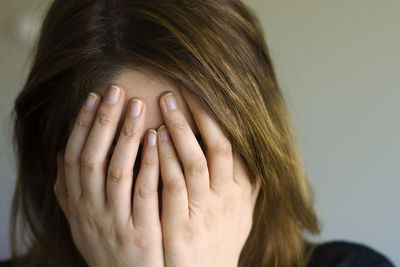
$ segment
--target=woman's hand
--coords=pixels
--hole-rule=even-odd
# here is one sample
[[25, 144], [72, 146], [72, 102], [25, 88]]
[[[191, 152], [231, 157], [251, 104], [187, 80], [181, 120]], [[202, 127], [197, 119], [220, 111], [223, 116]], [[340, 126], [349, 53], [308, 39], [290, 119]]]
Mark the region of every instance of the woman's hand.
[[142, 111], [136, 118], [132, 104], [137, 103], [131, 100], [117, 144], [108, 166], [108, 156], [118, 125], [125, 101], [125, 91], [112, 86], [101, 104], [101, 97], [91, 93], [85, 105], [81, 109], [69, 138], [64, 157], [60, 152], [58, 156], [58, 176], [55, 189], [56, 196], [68, 220], [74, 242], [77, 248], [90, 267], [114, 266], [130, 266], [155, 267], [164, 266], [161, 228], [158, 207], [158, 195], [157, 190], [159, 174], [159, 164], [156, 131], [149, 130], [143, 143], [143, 152], [141, 160], [141, 167], [136, 181], [133, 204], [131, 198], [132, 194], [133, 168], [140, 141], [140, 134], [144, 126], [146, 106], [142, 103]]
[[[163, 185], [162, 198], [162, 213], [161, 217], [165, 264], [166, 267], [230, 267], [237, 266], [240, 253], [251, 229], [253, 210], [259, 187], [259, 182], [253, 189], [244, 165], [235, 151], [233, 153], [230, 142], [216, 123], [185, 90], [179, 90], [192, 113], [205, 144], [206, 157], [188, 123], [176, 103], [167, 104], [164, 97], [160, 97], [160, 104], [166, 127], [161, 126], [158, 130], [158, 144], [161, 173]], [[180, 165], [177, 154], [182, 162], [183, 170]], [[175, 98], [166, 97], [171, 100]]]

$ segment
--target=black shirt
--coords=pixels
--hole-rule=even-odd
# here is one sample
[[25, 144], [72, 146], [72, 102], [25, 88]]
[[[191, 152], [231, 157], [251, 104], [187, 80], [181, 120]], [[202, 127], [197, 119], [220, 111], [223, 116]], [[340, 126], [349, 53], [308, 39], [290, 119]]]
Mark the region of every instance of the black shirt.
[[394, 264], [384, 255], [370, 247], [369, 246], [358, 243], [341, 240], [335, 240], [323, 243], [317, 246], [313, 252], [310, 260], [307, 265], [307, 267], [394, 267]]
[[[346, 241], [336, 240], [334, 241], [329, 241], [318, 245], [313, 252], [307, 267], [394, 267], [393, 263], [391, 263], [389, 259], [382, 254], [372, 248], [365, 245]], [[9, 261], [0, 261], [0, 267], [12, 267]]]

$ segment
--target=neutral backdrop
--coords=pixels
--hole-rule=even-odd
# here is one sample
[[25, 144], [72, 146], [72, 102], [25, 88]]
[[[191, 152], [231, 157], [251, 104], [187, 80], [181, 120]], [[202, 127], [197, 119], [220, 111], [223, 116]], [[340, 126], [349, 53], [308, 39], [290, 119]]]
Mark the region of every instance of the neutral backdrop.
[[[258, 16], [262, 24], [280, 83], [295, 122], [302, 147], [306, 168], [315, 190], [315, 204], [322, 223], [322, 234], [314, 239], [321, 240], [343, 239], [365, 244], [387, 255], [396, 265], [400, 263], [400, 193], [400, 162], [399, 158], [400, 144], [400, 73], [400, 15], [400, 0], [302, 0], [244, 0]], [[15, 183], [15, 161], [11, 146], [11, 122], [9, 117], [15, 97], [21, 88], [30, 66], [32, 43], [39, 28], [42, 16], [50, 0], [0, 0], [0, 113], [1, 117], [0, 160], [1, 175], [0, 206], [0, 259], [9, 258], [10, 254], [8, 243], [10, 205]]]

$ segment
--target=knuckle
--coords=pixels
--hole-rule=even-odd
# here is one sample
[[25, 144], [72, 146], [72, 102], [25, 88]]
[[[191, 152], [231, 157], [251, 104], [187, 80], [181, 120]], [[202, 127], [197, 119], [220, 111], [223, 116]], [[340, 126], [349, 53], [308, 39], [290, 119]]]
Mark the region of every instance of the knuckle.
[[83, 227], [87, 229], [94, 230], [101, 228], [100, 225], [100, 221], [99, 223], [98, 217], [95, 210], [93, 209], [87, 208], [83, 208], [85, 209], [79, 209], [76, 213], [75, 211], [74, 217], [75, 215], [80, 222], [81, 222]]
[[185, 129], [187, 125], [187, 122], [184, 120], [176, 120], [171, 123], [171, 124], [174, 129], [181, 130]]
[[138, 185], [137, 190], [136, 188], [138, 196], [143, 199], [147, 199], [152, 197], [155, 196], [157, 190], [149, 186], [143, 185]]
[[171, 152], [166, 152], [163, 156], [166, 161], [168, 161], [175, 160], [176, 156], [175, 153]]
[[205, 159], [202, 157], [197, 158], [196, 156], [187, 166], [187, 170], [191, 175], [195, 175], [200, 174], [207, 168], [207, 164]]
[[158, 165], [158, 160], [156, 156], [147, 156], [143, 158], [142, 166], [143, 165], [147, 167], [153, 167]]
[[99, 124], [103, 125], [107, 125], [111, 124], [112, 120], [112, 117], [107, 110], [101, 109], [98, 113], [96, 119]]
[[119, 169], [114, 168], [110, 168], [108, 172], [108, 179], [109, 179], [111, 183], [116, 184], [120, 184], [122, 181], [124, 176], [123, 172]]
[[115, 243], [118, 248], [122, 251], [127, 250], [125, 249], [131, 248], [132, 244], [132, 237], [128, 237], [126, 233], [127, 232], [122, 229], [115, 229], [111, 230], [114, 231], [113, 234], [115, 237]]
[[140, 250], [144, 250], [150, 246], [150, 240], [143, 234], [138, 234], [133, 240], [134, 246], [140, 249]]
[[182, 232], [182, 238], [186, 241], [193, 241], [193, 240], [196, 235], [196, 231], [197, 233], [198, 229], [196, 230], [193, 226], [189, 224], [185, 224], [183, 227]]
[[65, 153], [64, 158], [64, 162], [65, 168], [70, 168], [74, 166], [78, 161], [79, 163], [79, 161], [76, 156], [75, 156], [70, 153]]
[[130, 138], [134, 138], [138, 136], [138, 130], [136, 128], [132, 127], [131, 127], [124, 125], [121, 131], [121, 134], [126, 137]]
[[77, 127], [82, 128], [87, 128], [91, 126], [89, 120], [86, 118], [82, 116], [78, 116], [75, 122], [75, 125], [76, 123]]
[[110, 237], [108, 241], [110, 245], [114, 246], [117, 245], [123, 245], [126, 238], [118, 234], [118, 229], [119, 229], [121, 225], [120, 224], [115, 222], [111, 219], [112, 220], [106, 220], [106, 222], [102, 221], [100, 230], [103, 235], [106, 236]]
[[92, 172], [94, 170], [95, 162], [94, 158], [90, 155], [82, 155], [81, 158], [81, 164], [82, 168], [89, 172]]
[[225, 156], [229, 156], [232, 152], [232, 146], [228, 139], [224, 138], [222, 138], [215, 144], [214, 149], [215, 153]]
[[165, 185], [166, 190], [172, 193], [180, 193], [186, 190], [186, 188], [185, 183], [184, 183], [181, 181], [175, 179], [171, 179], [173, 180], [168, 181]]

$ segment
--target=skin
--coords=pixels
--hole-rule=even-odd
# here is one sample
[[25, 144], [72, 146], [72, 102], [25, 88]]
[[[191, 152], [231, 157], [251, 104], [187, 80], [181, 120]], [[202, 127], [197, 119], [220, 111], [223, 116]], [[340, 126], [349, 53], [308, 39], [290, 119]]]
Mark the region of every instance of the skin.
[[[121, 95], [113, 105], [98, 93], [93, 108], [82, 107], [73, 127], [65, 152], [58, 152], [58, 175], [54, 192], [69, 224], [75, 245], [89, 266], [165, 266], [170, 267], [191, 266], [237, 266], [240, 253], [251, 229], [253, 210], [260, 185], [251, 186], [245, 166], [218, 125], [201, 107], [187, 91], [164, 78], [148, 72], [126, 70], [115, 83]], [[133, 97], [142, 100], [142, 111], [138, 117], [129, 117]], [[140, 143], [144, 147], [137, 176], [132, 171]], [[168, 110], [164, 97], [171, 91], [177, 101], [176, 109]], [[160, 176], [162, 181], [161, 212], [160, 216], [157, 188]], [[116, 132], [118, 139], [109, 164], [107, 158]], [[194, 135], [201, 134], [205, 147], [205, 153]], [[149, 134], [156, 134], [154, 146], [148, 146]], [[168, 138], [162, 138], [164, 129]]]

